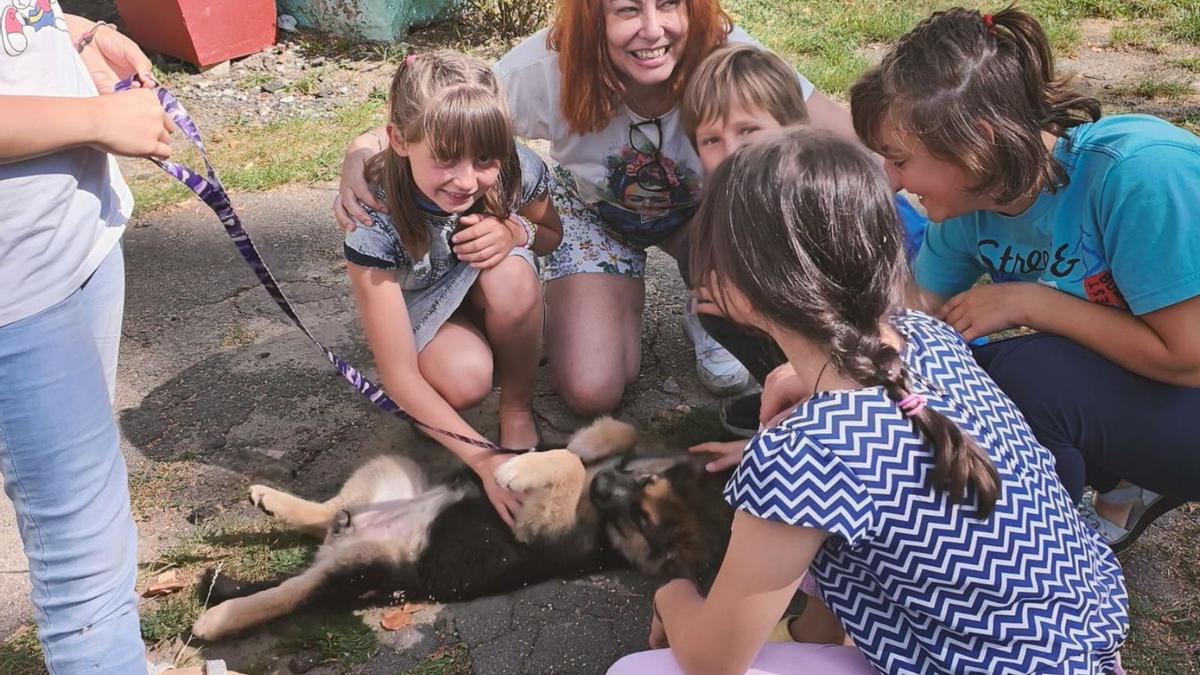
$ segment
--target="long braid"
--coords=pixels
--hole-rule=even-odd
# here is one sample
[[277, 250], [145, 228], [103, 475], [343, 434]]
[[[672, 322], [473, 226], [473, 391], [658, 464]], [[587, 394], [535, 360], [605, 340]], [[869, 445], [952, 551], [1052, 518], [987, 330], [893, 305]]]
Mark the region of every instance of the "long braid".
[[[973, 490], [977, 499], [979, 517], [985, 518], [992, 512], [1000, 490], [1000, 478], [991, 460], [970, 435], [966, 434], [953, 422], [930, 407], [926, 406], [910, 418], [920, 434], [929, 444], [936, 462], [931, 481], [937, 489], [947, 492], [953, 503], [969, 497], [969, 491]], [[882, 340], [877, 323], [860, 329], [843, 323], [832, 331], [838, 337], [831, 342], [831, 361], [847, 376], [865, 385], [882, 386], [890, 399], [898, 403], [916, 391], [896, 349]]]

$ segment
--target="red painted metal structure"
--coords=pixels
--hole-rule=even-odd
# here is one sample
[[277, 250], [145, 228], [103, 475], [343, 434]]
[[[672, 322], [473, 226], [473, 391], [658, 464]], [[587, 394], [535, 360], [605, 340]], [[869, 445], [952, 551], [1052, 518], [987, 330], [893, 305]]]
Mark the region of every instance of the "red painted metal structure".
[[129, 36], [144, 48], [179, 58], [202, 67], [257, 52], [274, 43], [276, 30], [276, 13], [275, 0], [115, 0]]

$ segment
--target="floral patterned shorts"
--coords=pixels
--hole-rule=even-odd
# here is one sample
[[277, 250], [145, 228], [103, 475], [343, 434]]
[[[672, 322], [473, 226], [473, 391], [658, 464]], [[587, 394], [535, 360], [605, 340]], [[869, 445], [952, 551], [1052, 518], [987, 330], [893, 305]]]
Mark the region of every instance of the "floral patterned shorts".
[[644, 249], [620, 240], [609, 231], [596, 210], [579, 200], [567, 186], [575, 184], [573, 177], [563, 167], [553, 166], [554, 180], [550, 181], [550, 194], [563, 226], [563, 241], [554, 251], [540, 259], [543, 280], [548, 281], [580, 273], [596, 273], [620, 275], [640, 279], [644, 276], [647, 254]]

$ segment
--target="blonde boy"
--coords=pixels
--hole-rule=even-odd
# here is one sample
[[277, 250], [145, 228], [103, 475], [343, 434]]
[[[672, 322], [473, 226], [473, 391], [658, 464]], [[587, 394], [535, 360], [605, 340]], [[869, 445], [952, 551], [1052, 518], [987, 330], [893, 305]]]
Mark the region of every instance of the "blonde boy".
[[796, 71], [776, 54], [747, 44], [728, 43], [712, 53], [704, 60], [690, 79], [681, 103], [681, 122], [700, 158], [706, 173], [711, 173], [721, 161], [742, 146], [767, 133], [808, 122], [808, 113]]

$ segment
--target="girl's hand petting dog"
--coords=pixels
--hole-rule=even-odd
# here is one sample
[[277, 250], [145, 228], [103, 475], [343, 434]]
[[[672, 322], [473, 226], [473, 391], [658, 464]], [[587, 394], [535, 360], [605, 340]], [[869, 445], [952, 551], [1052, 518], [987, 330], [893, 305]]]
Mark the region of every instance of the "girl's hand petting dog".
[[469, 263], [472, 267], [485, 270], [495, 266], [504, 260], [519, 241], [515, 234], [513, 225], [492, 215], [480, 214], [463, 215], [459, 220], [460, 229], [451, 239], [454, 245], [453, 249], [459, 260]]
[[494, 452], [471, 465], [481, 480], [486, 495], [498, 514], [508, 527], [513, 528], [515, 521], [515, 517], [522, 505], [524, 495], [507, 490], [500, 486], [496, 481], [495, 474], [496, 469], [514, 456], [514, 454]]
[[992, 333], [1029, 324], [1030, 320], [1027, 313], [1030, 309], [1038, 306], [1038, 294], [1045, 292], [1060, 292], [1033, 282], [1004, 282], [976, 286], [949, 299], [940, 310], [937, 317], [951, 326], [969, 342]]
[[709, 472], [717, 473], [736, 465], [740, 462], [747, 443], [746, 439], [726, 442], [706, 442], [689, 447], [689, 452], [696, 453], [706, 453], [716, 455], [715, 459], [705, 464], [705, 469]]

